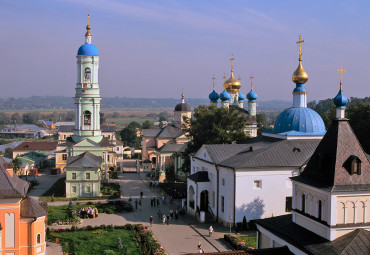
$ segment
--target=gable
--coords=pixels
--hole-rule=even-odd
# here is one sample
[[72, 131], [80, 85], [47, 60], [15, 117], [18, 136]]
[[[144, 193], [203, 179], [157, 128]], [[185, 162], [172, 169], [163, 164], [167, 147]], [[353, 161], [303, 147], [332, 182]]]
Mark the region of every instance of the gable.
[[97, 148], [95, 147], [101, 148], [101, 146], [93, 141], [89, 139], [85, 139], [80, 142], [72, 146], [73, 148], [84, 147], [84, 148], [89, 147], [93, 147]]

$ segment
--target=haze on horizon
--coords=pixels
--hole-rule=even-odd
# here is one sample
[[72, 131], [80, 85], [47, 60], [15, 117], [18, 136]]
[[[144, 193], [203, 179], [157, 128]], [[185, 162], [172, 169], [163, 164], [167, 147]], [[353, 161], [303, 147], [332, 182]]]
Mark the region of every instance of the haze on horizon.
[[298, 36], [303, 35], [303, 66], [310, 76], [306, 85], [309, 101], [335, 97], [339, 88], [339, 75], [336, 71], [341, 64], [346, 70], [343, 82], [346, 97], [369, 97], [370, 45], [370, 30], [369, 1], [311, 1], [307, 2], [287, 1], [247, 1], [243, 0], [223, 1], [218, 0], [206, 1], [147, 1], [91, 0], [25, 1], [2, 0], [0, 4], [0, 47], [1, 51], [0, 78], [1, 97], [23, 97], [35, 95], [52, 95], [73, 96], [76, 80], [76, 57], [78, 47], [83, 44], [88, 11], [90, 15], [92, 42], [99, 49], [100, 61], [99, 83], [102, 97], [179, 98], [182, 90], [188, 98], [207, 98], [212, 89], [212, 75], [216, 75], [216, 90], [219, 94], [223, 89], [223, 75], [230, 76], [230, 59], [232, 52], [235, 58], [234, 67], [236, 76], [240, 75], [242, 80], [242, 92], [246, 94], [250, 89], [250, 73], [254, 75], [254, 89], [258, 94], [260, 100], [291, 100], [294, 86], [291, 76], [298, 64]]

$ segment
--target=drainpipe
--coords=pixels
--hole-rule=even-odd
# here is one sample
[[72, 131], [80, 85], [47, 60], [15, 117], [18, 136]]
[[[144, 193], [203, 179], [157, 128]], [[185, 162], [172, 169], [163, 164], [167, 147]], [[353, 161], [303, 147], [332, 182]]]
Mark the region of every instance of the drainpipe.
[[235, 227], [235, 215], [236, 199], [236, 172], [235, 168], [233, 168], [234, 174], [234, 200], [233, 213], [234, 217], [233, 215], [233, 224]]
[[216, 209], [216, 222], [218, 222], [219, 216], [219, 170], [217, 165], [215, 165], [217, 176], [217, 188], [216, 199], [217, 197], [216, 202], [217, 200]]

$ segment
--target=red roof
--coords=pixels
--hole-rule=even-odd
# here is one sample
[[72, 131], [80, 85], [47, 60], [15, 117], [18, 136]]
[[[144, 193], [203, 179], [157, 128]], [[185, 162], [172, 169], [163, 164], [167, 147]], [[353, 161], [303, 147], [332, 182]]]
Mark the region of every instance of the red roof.
[[37, 150], [46, 151], [50, 151], [55, 150], [58, 143], [59, 142], [24, 142], [22, 143], [13, 149], [13, 151], [32, 151]]

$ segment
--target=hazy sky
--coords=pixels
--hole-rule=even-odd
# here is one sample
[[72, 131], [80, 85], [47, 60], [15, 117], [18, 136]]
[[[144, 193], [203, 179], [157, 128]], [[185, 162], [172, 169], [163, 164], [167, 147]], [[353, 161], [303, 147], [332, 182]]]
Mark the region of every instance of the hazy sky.
[[166, 1], [80, 0], [0, 0], [0, 97], [40, 95], [56, 95], [73, 96], [76, 79], [76, 57], [78, 47], [83, 44], [88, 11], [91, 16], [90, 20], [93, 45], [97, 46], [100, 56], [100, 86], [102, 96], [139, 97], [179, 97], [183, 88], [186, 97], [206, 98], [212, 89], [212, 75], [216, 75], [216, 90], [220, 93], [223, 89], [223, 74], [230, 75], [230, 59], [232, 52], [235, 57], [234, 67], [236, 75], [242, 77], [242, 92], [246, 94], [250, 88], [249, 74], [254, 73], [254, 89], [258, 94], [260, 100], [291, 100], [294, 86], [290, 78], [298, 64], [298, 47], [296, 43], [300, 34], [305, 41], [303, 45], [303, 65], [310, 77], [305, 87], [309, 90], [308, 100], [329, 98], [335, 96], [339, 88], [339, 76], [336, 70], [342, 64], [347, 71], [344, 75], [344, 93], [348, 96], [362, 97], [370, 95], [370, 1], [287, 1], [207, 0]]

